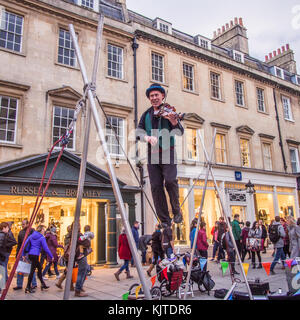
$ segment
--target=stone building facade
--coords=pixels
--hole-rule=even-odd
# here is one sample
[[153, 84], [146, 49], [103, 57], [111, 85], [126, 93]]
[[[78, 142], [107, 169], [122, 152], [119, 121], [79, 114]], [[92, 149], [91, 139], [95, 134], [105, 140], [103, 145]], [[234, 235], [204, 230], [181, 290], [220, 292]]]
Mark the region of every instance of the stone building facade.
[[[184, 222], [173, 230], [177, 245], [189, 245], [189, 224], [198, 212], [203, 192], [205, 172], [203, 151], [199, 139], [199, 132], [203, 135], [206, 147], [209, 151], [215, 128], [217, 133], [214, 154], [214, 173], [230, 215], [239, 213], [243, 221], [261, 218], [268, 224], [278, 214], [284, 217], [289, 214], [299, 217], [297, 175], [300, 171], [299, 156], [300, 133], [297, 129], [300, 118], [300, 78], [297, 72], [292, 50], [287, 45], [268, 55], [264, 62], [252, 57], [248, 45], [247, 30], [241, 18], [229, 22], [215, 32], [211, 39], [199, 35], [188, 35], [173, 28], [171, 23], [160, 18], [150, 19], [128, 9], [124, 0], [69, 0], [0, 0], [1, 16], [0, 54], [1, 63], [0, 76], [1, 121], [0, 125], [0, 204], [0, 221], [13, 217], [17, 231], [22, 218], [30, 215], [40, 172], [41, 160], [64, 130], [73, 117], [76, 103], [81, 97], [83, 88], [82, 79], [67, 26], [73, 23], [89, 77], [92, 71], [98, 16], [99, 12], [105, 15], [99, 70], [97, 77], [97, 94], [105, 111], [117, 132], [121, 143], [135, 168], [135, 144], [134, 131], [140, 116], [150, 105], [144, 93], [151, 83], [159, 82], [168, 90], [167, 102], [187, 115], [184, 121], [185, 133], [183, 139], [177, 139], [178, 169], [180, 200], [183, 204]], [[107, 178], [101, 147], [92, 122], [88, 157], [90, 178], [85, 195], [86, 204], [82, 214], [82, 224], [92, 224], [97, 235], [92, 263], [116, 264], [116, 239], [120, 225], [120, 217], [115, 206], [112, 190]], [[72, 165], [71, 175], [57, 176], [54, 182], [58, 187], [45, 199], [41, 214], [45, 215], [45, 223], [55, 222], [60, 228], [62, 237], [69, 220], [73, 216], [76, 193], [69, 191], [76, 189], [78, 173], [78, 160], [82, 153], [85, 116], [84, 112], [79, 115], [74, 134], [68, 146], [65, 162]], [[150, 207], [140, 193], [138, 184], [99, 107], [99, 115], [106, 130], [107, 140], [122, 189], [130, 221], [138, 220], [143, 222], [143, 233], [151, 233], [156, 222]], [[210, 178], [202, 215], [207, 223], [208, 236], [215, 220], [220, 216], [220, 207]], [[151, 199], [145, 159], [145, 145], [139, 144], [140, 167], [135, 172], [142, 175], [148, 195]], [[255, 194], [246, 192], [246, 183], [253, 182]], [[100, 236], [106, 234], [105, 240]]]

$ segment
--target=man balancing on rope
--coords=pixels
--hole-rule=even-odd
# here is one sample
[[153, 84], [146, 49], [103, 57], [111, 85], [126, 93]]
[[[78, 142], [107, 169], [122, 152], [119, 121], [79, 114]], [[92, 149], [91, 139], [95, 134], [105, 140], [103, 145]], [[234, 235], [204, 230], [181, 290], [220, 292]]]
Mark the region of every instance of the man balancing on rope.
[[179, 193], [177, 177], [177, 171], [175, 147], [175, 135], [183, 136], [184, 130], [176, 114], [157, 115], [163, 105], [163, 101], [165, 97], [165, 91], [163, 87], [158, 84], [152, 84], [146, 91], [146, 95], [150, 101], [151, 107], [142, 114], [137, 130], [137, 139], [148, 144], [148, 172], [151, 186], [151, 190], [155, 208], [163, 228], [171, 227], [171, 219], [169, 214], [166, 196], [164, 190], [164, 185], [169, 195], [172, 210], [174, 223], [182, 223], [182, 214], [179, 203]]

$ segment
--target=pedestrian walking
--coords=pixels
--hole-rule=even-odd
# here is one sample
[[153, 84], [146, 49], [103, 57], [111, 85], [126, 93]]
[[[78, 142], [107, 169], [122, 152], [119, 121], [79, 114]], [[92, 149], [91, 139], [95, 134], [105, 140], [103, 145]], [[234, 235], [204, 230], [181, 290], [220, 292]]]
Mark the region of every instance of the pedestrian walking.
[[219, 223], [218, 234], [217, 239], [219, 243], [219, 249], [217, 259], [217, 263], [219, 263], [221, 259], [225, 259], [225, 251], [223, 250], [226, 250], [223, 246], [221, 241], [224, 233], [226, 232], [226, 228], [227, 228], [226, 224], [224, 220], [224, 217], [220, 217], [219, 219]]
[[285, 236], [283, 240], [284, 241], [284, 245], [283, 250], [286, 258], [289, 257], [290, 257], [290, 251], [289, 249], [290, 245], [289, 238], [288, 229], [287, 225], [288, 226], [285, 219], [284, 218], [280, 218], [280, 223], [281, 223], [283, 227], [285, 232]]
[[274, 269], [280, 258], [282, 265], [282, 269], [285, 269], [284, 265], [285, 255], [283, 250], [284, 244], [284, 238], [286, 234], [282, 225], [280, 221], [280, 217], [276, 215], [275, 220], [269, 229], [269, 235], [270, 241], [274, 244], [275, 252], [275, 257], [271, 265], [270, 269], [270, 273], [274, 275], [275, 274]]
[[262, 253], [265, 254], [266, 252], [266, 240], [268, 235], [266, 226], [264, 224], [263, 220], [259, 220], [258, 224], [262, 234], [261, 238], [262, 240]]
[[[46, 252], [45, 252], [42, 247], [41, 252], [40, 259], [40, 263], [42, 267], [43, 270], [44, 268], [44, 264], [46, 268], [47, 262], [47, 256]], [[49, 268], [47, 273], [49, 278], [54, 277], [55, 275], [51, 270], [51, 268]], [[49, 225], [45, 232], [45, 239], [47, 236], [50, 232], [51, 225], [50, 227]]]
[[247, 249], [247, 240], [251, 224], [250, 221], [246, 221], [246, 225], [242, 230], [241, 236], [242, 242], [242, 253], [241, 260], [243, 263], [248, 252], [248, 259], [251, 259], [251, 254], [250, 250]]
[[212, 255], [212, 259], [211, 257], [210, 261], [214, 261], [217, 253], [220, 247], [220, 242], [218, 241], [218, 237], [219, 223], [217, 220], [215, 223], [215, 226], [213, 227], [211, 232], [212, 236], [213, 250]]
[[183, 218], [179, 202], [179, 192], [177, 176], [177, 170], [175, 145], [175, 135], [182, 136], [184, 131], [179, 119], [174, 113], [160, 113], [165, 97], [165, 90], [159, 83], [153, 83], [146, 91], [146, 95], [152, 105], [141, 116], [136, 133], [137, 140], [148, 143], [148, 163], [147, 165], [154, 205], [158, 216], [163, 226], [171, 226], [171, 222], [165, 190], [168, 192], [173, 215], [173, 221], [178, 224], [182, 222]]
[[39, 279], [41, 283], [41, 291], [50, 288], [45, 283], [42, 276], [42, 267], [39, 261], [39, 257], [42, 247], [44, 250], [51, 259], [53, 259], [53, 256], [47, 245], [46, 240], [44, 236], [46, 227], [42, 225], [39, 225], [36, 230], [26, 240], [22, 254], [23, 259], [25, 260], [26, 251], [28, 253], [28, 257], [31, 263], [31, 269], [28, 278], [27, 286], [24, 293], [31, 293], [35, 291], [31, 286], [33, 275], [36, 269], [38, 270], [37, 274]]
[[147, 247], [150, 243], [152, 239], [152, 235], [143, 235], [139, 238], [138, 249], [141, 251], [142, 255], [142, 263], [144, 266], [147, 265], [146, 259]]
[[[206, 224], [203, 220], [200, 224], [200, 229], [198, 233], [197, 240], [197, 248], [199, 252], [200, 256], [200, 257], [208, 259], [208, 249], [209, 245], [207, 241], [206, 228]], [[203, 271], [206, 271], [207, 269], [207, 263], [206, 263], [203, 269]]]
[[289, 237], [289, 241], [290, 247], [289, 249], [290, 253], [290, 257], [291, 259], [295, 259], [296, 257], [300, 257], [300, 226], [297, 225], [295, 220], [292, 216], [288, 216], [287, 219], [287, 225]]
[[259, 223], [256, 221], [254, 221], [252, 227], [249, 231], [248, 236], [248, 249], [250, 249], [252, 257], [252, 266], [254, 270], [256, 268], [255, 255], [256, 254], [258, 258], [259, 264], [257, 268], [259, 269], [262, 268], [261, 257], [260, 253], [262, 246], [262, 231], [259, 227]]
[[45, 236], [48, 247], [51, 252], [53, 256], [53, 258], [51, 261], [49, 257], [47, 258], [47, 262], [48, 262], [42, 274], [44, 278], [46, 274], [50, 268], [53, 263], [54, 267], [54, 270], [56, 275], [56, 279], [59, 279], [60, 275], [58, 269], [58, 259], [57, 248], [63, 248], [63, 246], [59, 244], [58, 244], [56, 232], [56, 227], [52, 226], [50, 229], [50, 232]]
[[127, 279], [132, 278], [134, 277], [132, 276], [131, 276], [129, 268], [129, 263], [132, 257], [131, 251], [129, 245], [126, 233], [125, 234], [125, 229], [123, 229], [122, 232], [119, 237], [118, 246], [118, 250], [119, 258], [124, 260], [124, 262], [123, 264], [118, 271], [114, 273], [115, 276], [118, 281], [120, 281], [119, 275], [121, 274], [124, 269], [127, 276], [126, 277]]
[[[139, 227], [139, 222], [137, 221], [136, 220], [133, 224], [132, 229], [131, 229], [135, 243], [137, 249], [138, 249], [139, 239], [139, 231], [138, 233]], [[133, 257], [132, 256], [131, 262], [131, 266], [134, 267], [135, 265]]]
[[11, 229], [12, 227], [13, 221], [8, 221], [7, 223], [9, 227], [9, 229], [6, 235], [5, 247], [5, 259], [4, 264], [5, 262], [6, 276], [6, 282], [8, 279], [8, 275], [7, 268], [10, 255], [12, 250], [15, 245], [17, 245], [17, 242], [13, 234]]
[[189, 236], [190, 242], [190, 247], [192, 250], [194, 241], [197, 225], [197, 220], [196, 218], [192, 220], [190, 228], [190, 232]]
[[227, 224], [225, 224], [226, 232], [222, 234], [222, 240], [221, 238], [222, 247], [225, 248], [226, 251], [228, 256], [228, 261], [231, 267], [231, 271], [230, 271], [232, 276], [240, 274], [235, 270], [235, 254], [236, 256], [235, 248], [229, 233], [229, 228]]
[[[22, 230], [19, 232], [18, 237], [16, 253], [16, 258], [20, 250], [25, 237], [26, 232], [28, 227], [29, 227], [29, 223], [28, 219], [24, 219], [22, 222]], [[17, 274], [17, 279], [16, 283], [17, 283], [16, 287], [12, 288], [15, 290], [20, 290], [23, 288], [24, 274], [19, 272]], [[35, 271], [33, 274], [32, 284], [31, 288], [33, 289], [37, 288], [36, 273]], [[34, 229], [32, 227], [29, 232], [29, 237], [34, 231]]]
[[[275, 220], [273, 219], [272, 219], [268, 228], [268, 234], [270, 234], [270, 231], [271, 227], [273, 224]], [[276, 256], [275, 255], [275, 250], [276, 252], [275, 247], [273, 243], [273, 248], [272, 257]], [[272, 242], [270, 239], [269, 237], [270, 242]]]
[[239, 254], [241, 255], [241, 229], [239, 221], [239, 214], [235, 214], [234, 217], [234, 219], [231, 224], [232, 228], [232, 232], [238, 249]]
[[[6, 256], [6, 245], [7, 235], [9, 230], [9, 226], [7, 222], [4, 222], [0, 223], [0, 265], [4, 267], [5, 271], [5, 279], [6, 279], [7, 271]], [[1, 293], [1, 289], [0, 287], [0, 291]], [[4, 281], [6, 282], [6, 280]]]
[[148, 270], [147, 271], [148, 276], [151, 277], [151, 271], [153, 270], [154, 266], [158, 264], [159, 259], [164, 259], [164, 254], [165, 256], [162, 246], [162, 240], [161, 225], [159, 224], [157, 224], [154, 232], [152, 235], [151, 245], [153, 254], [153, 258]]

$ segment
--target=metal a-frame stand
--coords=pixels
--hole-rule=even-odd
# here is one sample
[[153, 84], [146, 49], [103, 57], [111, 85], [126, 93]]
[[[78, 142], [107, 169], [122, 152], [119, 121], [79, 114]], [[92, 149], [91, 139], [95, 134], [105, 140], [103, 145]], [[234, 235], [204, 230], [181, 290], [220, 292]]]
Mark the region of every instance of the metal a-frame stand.
[[92, 83], [88, 82], [87, 74], [74, 29], [73, 24], [69, 24], [69, 28], [82, 76], [89, 103], [87, 107], [87, 115], [84, 140], [84, 144], [78, 185], [78, 190], [75, 215], [72, 233], [70, 257], [68, 262], [66, 282], [64, 296], [64, 300], [69, 300], [70, 288], [75, 257], [75, 253], [79, 227], [80, 212], [84, 185], [87, 158], [88, 144], [90, 125], [90, 119], [91, 111], [96, 128], [104, 154], [106, 158], [106, 163], [113, 189], [114, 194], [119, 208], [130, 248], [138, 273], [145, 296], [145, 300], [152, 300], [149, 287], [148, 288], [147, 283], [140, 259], [138, 257], [138, 253], [127, 217], [126, 211], [121, 193], [111, 159], [99, 117], [97, 111], [95, 100], [96, 80], [98, 67], [104, 20], [103, 15], [100, 15], [98, 24], [96, 46], [92, 79]]
[[[209, 174], [210, 173], [214, 183], [214, 187], [216, 192], [216, 195], [221, 205], [221, 213], [225, 220], [229, 230], [229, 234], [232, 242], [234, 246], [238, 261], [249, 295], [250, 300], [253, 300], [253, 296], [245, 273], [243, 267], [240, 255], [233, 235], [231, 225], [228, 219], [228, 213], [226, 207], [223, 202], [222, 197], [220, 197], [220, 191], [215, 178], [212, 168], [212, 162], [215, 143], [216, 134], [216, 130], [214, 130], [213, 143], [212, 142], [210, 157], [209, 157], [204, 144], [203, 138], [200, 132], [197, 133], [201, 142], [207, 164], [205, 180], [205, 183], [203, 191], [197, 224], [192, 250], [190, 263], [188, 267], [188, 273], [186, 282], [189, 283], [191, 274], [192, 267], [192, 263], [195, 251], [198, 233], [200, 221], [200, 219], [202, 212], [207, 185]], [[184, 299], [185, 301], [187, 293], [187, 285], [185, 289]], [[235, 288], [236, 284], [234, 281], [231, 292]]]

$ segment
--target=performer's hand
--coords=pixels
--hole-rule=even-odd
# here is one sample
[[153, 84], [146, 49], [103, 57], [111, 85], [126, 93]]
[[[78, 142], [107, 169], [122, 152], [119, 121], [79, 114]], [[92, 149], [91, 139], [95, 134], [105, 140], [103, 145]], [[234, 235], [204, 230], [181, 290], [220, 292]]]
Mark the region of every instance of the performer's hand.
[[170, 113], [164, 117], [166, 119], [170, 121], [173, 126], [176, 126], [178, 123], [177, 115], [173, 113]]
[[145, 135], [144, 140], [149, 143], [153, 146], [154, 146], [156, 145], [158, 140], [157, 137], [151, 136], [146, 136]]

